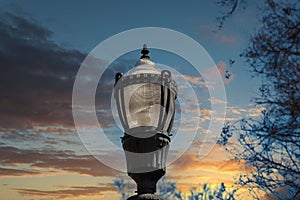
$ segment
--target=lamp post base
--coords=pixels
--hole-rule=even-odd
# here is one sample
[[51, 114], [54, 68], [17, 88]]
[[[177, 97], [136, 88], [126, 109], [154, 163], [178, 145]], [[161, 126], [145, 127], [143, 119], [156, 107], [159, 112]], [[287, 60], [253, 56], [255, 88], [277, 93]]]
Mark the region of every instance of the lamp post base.
[[153, 194], [139, 194], [141, 195], [136, 195], [128, 198], [127, 200], [164, 200], [164, 198], [160, 196]]

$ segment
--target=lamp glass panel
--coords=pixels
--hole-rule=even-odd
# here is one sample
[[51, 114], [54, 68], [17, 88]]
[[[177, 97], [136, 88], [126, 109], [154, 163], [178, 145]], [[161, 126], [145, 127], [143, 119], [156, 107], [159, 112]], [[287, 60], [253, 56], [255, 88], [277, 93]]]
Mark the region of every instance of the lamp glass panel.
[[140, 84], [135, 84], [124, 87], [124, 99], [126, 115], [128, 122], [129, 128], [141, 127], [142, 126], [148, 126], [157, 127], [158, 125], [159, 116], [161, 107], [160, 103], [161, 95], [160, 85], [156, 84], [148, 83], [144, 83]]

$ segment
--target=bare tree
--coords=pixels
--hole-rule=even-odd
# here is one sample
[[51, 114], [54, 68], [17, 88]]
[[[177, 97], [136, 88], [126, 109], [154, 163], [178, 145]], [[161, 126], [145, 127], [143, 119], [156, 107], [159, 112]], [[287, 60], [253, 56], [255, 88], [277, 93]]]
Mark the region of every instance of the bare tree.
[[[251, 174], [240, 175], [239, 183], [252, 189], [255, 196], [259, 198], [257, 191], [261, 190], [267, 193], [266, 195], [273, 199], [300, 199], [300, 1], [285, 1], [265, 0], [265, 7], [262, 11], [262, 25], [254, 36], [250, 40], [250, 44], [241, 55], [251, 67], [252, 72], [263, 79], [260, 89], [260, 95], [254, 100], [257, 105], [264, 108], [259, 119], [243, 119], [233, 124], [226, 124], [221, 134], [222, 137], [219, 142], [224, 145], [227, 144], [226, 148], [232, 152], [236, 159], [241, 160], [251, 167]], [[238, 134], [238, 145], [233, 145], [228, 143], [230, 137], [236, 133]], [[233, 8], [236, 3], [245, 0], [222, 0], [218, 2], [226, 2]], [[235, 9], [229, 15], [224, 17], [221, 26], [222, 27], [224, 21], [234, 13]]]
[[[158, 183], [158, 189], [157, 193], [162, 196], [165, 200], [235, 200], [235, 196], [237, 189], [230, 189], [226, 188], [225, 184], [223, 183], [214, 187], [210, 186], [211, 185], [205, 184], [201, 185], [201, 187], [192, 187], [189, 194], [185, 194], [181, 192], [174, 182], [168, 181], [164, 178]], [[114, 180], [114, 184], [117, 188], [121, 196], [120, 200], [125, 200], [129, 197], [132, 192], [133, 187], [131, 187], [129, 183], [125, 183], [123, 179], [116, 179], [118, 180]]]
[[217, 3], [220, 7], [225, 8], [225, 11], [221, 16], [217, 17], [217, 20], [219, 24], [218, 26], [220, 30], [223, 27], [224, 23], [227, 19], [232, 17], [234, 14], [240, 10], [244, 10], [245, 9], [247, 4], [247, 0], [218, 0]]

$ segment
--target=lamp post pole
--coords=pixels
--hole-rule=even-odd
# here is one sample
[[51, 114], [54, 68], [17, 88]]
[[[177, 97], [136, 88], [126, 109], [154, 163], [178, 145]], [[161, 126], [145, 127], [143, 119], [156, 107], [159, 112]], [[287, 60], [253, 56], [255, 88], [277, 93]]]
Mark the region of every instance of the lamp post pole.
[[161, 70], [156, 67], [154, 62], [150, 60], [149, 51], [145, 44], [141, 52], [142, 55], [134, 67], [125, 74], [117, 73], [115, 77], [115, 82], [114, 93], [120, 120], [125, 131], [121, 141], [126, 157], [128, 175], [137, 183], [137, 195], [131, 197], [127, 200], [143, 199], [162, 200], [163, 198], [155, 194], [157, 181], [166, 174], [166, 162], [170, 141], [170, 134], [175, 112], [175, 102], [177, 94], [177, 87], [175, 82], [172, 78], [170, 72], [166, 70]]

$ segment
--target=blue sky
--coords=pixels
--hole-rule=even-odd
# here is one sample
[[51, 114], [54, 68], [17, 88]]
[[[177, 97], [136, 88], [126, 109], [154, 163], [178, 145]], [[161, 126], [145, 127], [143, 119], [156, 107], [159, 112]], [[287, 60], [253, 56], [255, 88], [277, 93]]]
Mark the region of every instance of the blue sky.
[[[126, 30], [141, 27], [160, 27], [169, 28], [183, 33], [199, 42], [207, 51], [216, 63], [221, 61], [229, 65], [229, 58], [236, 61], [232, 67], [228, 67], [229, 71], [237, 75], [230, 86], [226, 87], [228, 95], [228, 102], [234, 105], [239, 105], [245, 108], [250, 102], [251, 96], [255, 95], [258, 87], [257, 80], [251, 78], [248, 68], [239, 57], [239, 55], [247, 44], [250, 35], [254, 33], [259, 24], [257, 20], [257, 6], [260, 6], [259, 1], [253, 1], [246, 10], [241, 13], [236, 14], [230, 21], [226, 22], [224, 28], [216, 33], [217, 27], [216, 17], [221, 13], [222, 9], [213, 1], [206, 0], [201, 2], [193, 0], [188, 3], [183, 3], [180, 1], [151, 1], [144, 4], [138, 1], [131, 1], [131, 3], [127, 3], [115, 1], [74, 1], [71, 3], [67, 1], [11, 1], [3, 3], [3, 10], [7, 9], [31, 18], [41, 25], [47, 28], [53, 32], [51, 39], [67, 48], [74, 48], [86, 53], [90, 52], [98, 44], [109, 37]], [[163, 59], [158, 60], [164, 64], [171, 65], [175, 62], [167, 63], [163, 63]]]
[[[202, 4], [197, 1], [191, 1], [188, 6], [183, 4], [178, 1], [173, 1], [172, 4], [168, 2], [154, 1], [143, 3], [139, 1], [131, 1], [131, 3], [127, 3], [115, 1], [73, 1], [73, 3], [66, 1], [55, 1], [47, 2], [33, 1], [22, 2], [18, 1], [13, 6], [23, 10], [21, 12], [26, 12], [34, 17], [42, 24], [54, 31], [54, 40], [65, 43], [88, 52], [98, 43], [110, 36], [125, 30], [138, 27], [151, 26], [165, 27], [184, 32], [192, 37], [197, 35], [197, 30], [200, 25], [209, 20], [214, 20], [214, 12], [211, 11], [218, 8], [209, 0]], [[14, 4], [13, 1], [6, 4]], [[72, 32], [72, 37], [68, 34]], [[188, 24], [190, 28], [186, 28]]]
[[4, 3], [3, 10], [8, 9], [24, 15], [33, 19], [42, 26], [46, 27], [53, 32], [51, 39], [67, 48], [74, 48], [86, 53], [90, 52], [97, 44], [111, 36], [123, 31], [134, 28], [143, 27], [161, 27], [173, 29], [181, 32], [191, 37], [200, 43], [212, 57], [216, 63], [222, 61], [228, 64], [229, 59], [233, 59], [237, 62], [228, 70], [237, 75], [230, 86], [227, 87], [229, 103], [238, 104], [244, 107], [249, 104], [250, 95], [254, 95], [258, 85], [256, 80], [251, 79], [247, 66], [240, 60], [239, 55], [247, 43], [250, 35], [255, 32], [255, 28], [260, 25], [257, 21], [257, 10], [256, 6], [259, 6], [259, 1], [254, 1], [248, 6], [247, 10], [237, 14], [229, 21], [225, 23], [224, 29], [216, 33], [212, 32], [217, 30], [215, 17], [221, 13], [222, 9], [216, 5], [214, 1], [197, 1], [193, 0], [186, 3], [179, 1], [154, 1], [143, 3], [139, 1], [132, 1], [128, 3], [113, 1], [74, 1], [71, 3], [67, 1], [11, 1]]

